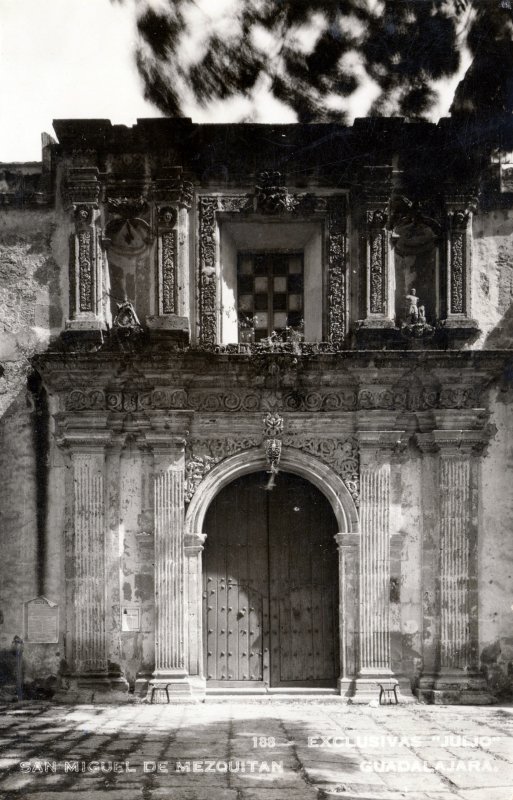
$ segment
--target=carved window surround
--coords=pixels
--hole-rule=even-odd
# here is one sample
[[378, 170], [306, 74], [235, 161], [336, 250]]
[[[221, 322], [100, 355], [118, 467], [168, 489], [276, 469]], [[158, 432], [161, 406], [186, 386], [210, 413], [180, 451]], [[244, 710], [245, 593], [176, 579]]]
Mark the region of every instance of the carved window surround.
[[219, 226], [224, 214], [225, 220], [255, 222], [276, 221], [278, 214], [280, 222], [323, 222], [327, 239], [327, 273], [326, 277], [328, 301], [327, 339], [334, 343], [341, 343], [345, 337], [347, 323], [346, 250], [346, 198], [342, 195], [289, 194], [285, 187], [278, 187], [279, 191], [267, 195], [262, 187], [258, 187], [258, 194], [203, 194], [198, 197], [199, 219], [199, 264], [197, 282], [199, 293], [198, 335], [200, 344], [207, 347], [214, 346], [220, 342], [221, 314], [221, 287], [220, 231]]

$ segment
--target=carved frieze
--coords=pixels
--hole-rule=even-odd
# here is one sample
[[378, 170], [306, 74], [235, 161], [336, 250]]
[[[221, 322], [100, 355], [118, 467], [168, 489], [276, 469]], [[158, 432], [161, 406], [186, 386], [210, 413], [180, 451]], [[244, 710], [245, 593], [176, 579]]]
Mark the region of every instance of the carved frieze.
[[[188, 409], [199, 412], [250, 412], [265, 411], [327, 412], [382, 409], [417, 411], [441, 408], [453, 409], [476, 408], [481, 407], [483, 386], [445, 386], [440, 389], [402, 386], [385, 388], [381, 387], [351, 389], [291, 390], [282, 391], [243, 389], [224, 390], [200, 389], [175, 389], [131, 390], [124, 389], [110, 390], [75, 388], [65, 396], [65, 409], [69, 411], [104, 410], [124, 412], [130, 411]], [[268, 402], [274, 397], [275, 403]]]

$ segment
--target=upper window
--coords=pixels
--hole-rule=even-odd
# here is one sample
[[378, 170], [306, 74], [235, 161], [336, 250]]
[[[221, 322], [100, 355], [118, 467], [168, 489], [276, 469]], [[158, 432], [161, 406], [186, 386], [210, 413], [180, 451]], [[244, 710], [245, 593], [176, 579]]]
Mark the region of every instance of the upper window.
[[288, 328], [299, 330], [303, 327], [303, 296], [304, 290], [303, 269], [303, 252], [238, 252], [237, 279], [238, 315], [240, 336], [239, 341], [246, 342], [257, 342], [269, 336], [274, 332], [279, 333]]

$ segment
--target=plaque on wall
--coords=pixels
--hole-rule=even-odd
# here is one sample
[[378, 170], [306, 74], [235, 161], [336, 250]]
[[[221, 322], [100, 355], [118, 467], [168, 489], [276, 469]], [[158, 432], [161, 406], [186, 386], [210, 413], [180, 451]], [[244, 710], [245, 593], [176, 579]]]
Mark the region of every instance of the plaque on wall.
[[137, 606], [122, 606], [122, 631], [132, 632], [141, 630], [141, 609]]
[[58, 643], [59, 635], [59, 608], [57, 604], [49, 600], [43, 596], [39, 596], [25, 603], [25, 641], [28, 643]]

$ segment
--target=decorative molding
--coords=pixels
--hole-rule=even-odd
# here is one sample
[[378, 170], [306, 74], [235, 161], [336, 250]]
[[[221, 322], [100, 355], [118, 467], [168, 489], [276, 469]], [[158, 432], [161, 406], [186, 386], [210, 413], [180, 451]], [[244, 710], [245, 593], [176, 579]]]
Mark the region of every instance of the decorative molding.
[[192, 181], [184, 179], [182, 167], [177, 166], [162, 169], [159, 173], [159, 177], [153, 181], [152, 191], [153, 197], [157, 204], [172, 204], [183, 208], [190, 209], [193, 200], [194, 192]]
[[64, 206], [69, 209], [80, 204], [97, 208], [101, 190], [101, 184], [99, 180], [99, 170], [95, 167], [82, 167], [69, 170], [61, 185], [61, 194]]

